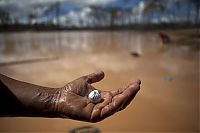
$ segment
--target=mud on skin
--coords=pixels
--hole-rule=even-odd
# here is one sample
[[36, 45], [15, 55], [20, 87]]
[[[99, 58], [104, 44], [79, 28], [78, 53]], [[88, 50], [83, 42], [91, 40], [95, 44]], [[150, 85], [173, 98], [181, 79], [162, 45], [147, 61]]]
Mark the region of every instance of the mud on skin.
[[0, 91], [5, 92], [0, 94], [4, 95], [4, 97], [0, 96], [1, 98], [1, 104], [4, 109], [0, 113], [1, 116], [12, 116], [19, 117], [17, 116], [40, 117], [63, 118], [68, 118], [76, 120], [92, 122], [96, 122], [100, 121], [113, 114], [124, 109], [133, 99], [139, 90], [140, 88], [141, 81], [139, 80], [131, 82], [124, 86], [119, 89], [111, 91], [100, 91], [102, 100], [98, 103], [92, 103], [88, 98], [89, 93], [94, 90], [97, 90], [91, 84], [101, 81], [104, 77], [104, 72], [100, 71], [79, 78], [67, 84], [63, 87], [59, 88], [49, 88], [31, 84], [12, 79], [4, 75], [0, 75]]

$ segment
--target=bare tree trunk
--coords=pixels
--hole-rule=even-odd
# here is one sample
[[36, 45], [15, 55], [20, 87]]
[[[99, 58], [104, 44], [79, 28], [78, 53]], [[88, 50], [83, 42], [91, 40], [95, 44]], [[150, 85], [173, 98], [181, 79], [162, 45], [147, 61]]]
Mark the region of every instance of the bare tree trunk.
[[59, 26], [59, 20], [60, 6], [60, 2], [56, 2], [55, 7], [55, 14], [56, 22], [56, 26]]
[[196, 2], [195, 1], [196, 5], [195, 3], [196, 7], [196, 16], [195, 21], [197, 25], [199, 20], [200, 4], [200, 0], [195, 0]]
[[189, 25], [190, 23], [190, 16], [191, 6], [191, 2], [188, 1], [188, 6], [187, 17], [187, 21]]

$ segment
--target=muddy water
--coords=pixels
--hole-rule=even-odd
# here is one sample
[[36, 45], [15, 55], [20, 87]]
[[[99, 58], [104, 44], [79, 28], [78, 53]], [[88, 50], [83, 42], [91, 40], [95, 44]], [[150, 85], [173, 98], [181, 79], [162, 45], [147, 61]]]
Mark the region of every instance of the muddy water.
[[[58, 131], [65, 132], [72, 128], [88, 125], [93, 125], [99, 128], [103, 131], [110, 132], [159, 131], [178, 131], [193, 132], [198, 131], [199, 109], [199, 50], [193, 50], [187, 45], [177, 45], [173, 43], [166, 47], [162, 48], [162, 42], [156, 32], [136, 32], [132, 31], [110, 32], [101, 31], [101, 32], [82, 31], [80, 32], [42, 32], [0, 33], [0, 72], [17, 79], [45, 86], [55, 87], [59, 87], [72, 80], [78, 77], [92, 72], [97, 70], [101, 70], [105, 71], [106, 77], [100, 82], [93, 85], [101, 90], [111, 90], [119, 87], [133, 79], [142, 79], [142, 87], [139, 93], [131, 104], [123, 111], [101, 122], [93, 124], [69, 120], [57, 119], [25, 118], [0, 118], [0, 131], [52, 131], [56, 132]], [[136, 53], [140, 56], [134, 56], [130, 53]], [[173, 33], [172, 39], [175, 38]]]

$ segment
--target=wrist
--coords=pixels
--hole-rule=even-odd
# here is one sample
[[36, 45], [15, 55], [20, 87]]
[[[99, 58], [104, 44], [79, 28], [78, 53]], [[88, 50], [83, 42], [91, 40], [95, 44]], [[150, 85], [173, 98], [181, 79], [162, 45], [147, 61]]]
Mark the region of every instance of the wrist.
[[[32, 104], [34, 109], [36, 113], [36, 116], [41, 117], [58, 117], [58, 112], [57, 105], [60, 94], [60, 89], [58, 88], [46, 88], [39, 90], [36, 95], [35, 98], [36, 99], [31, 100], [33, 101], [33, 104]], [[29, 107], [28, 107], [28, 108], [32, 109]], [[31, 114], [33, 114], [32, 112]]]
[[49, 88], [32, 84], [16, 80], [0, 74], [0, 106], [1, 104], [2, 108], [0, 111], [0, 116], [13, 116], [20, 117], [18, 116], [41, 117], [57, 117], [57, 113], [55, 109], [56, 100], [59, 95], [59, 93], [60, 89], [56, 88]]

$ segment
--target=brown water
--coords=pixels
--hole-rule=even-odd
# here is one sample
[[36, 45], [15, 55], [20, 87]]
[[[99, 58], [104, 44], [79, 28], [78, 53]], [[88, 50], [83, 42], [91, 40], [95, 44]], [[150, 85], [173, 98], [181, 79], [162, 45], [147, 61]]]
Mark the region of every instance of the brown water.
[[[199, 50], [192, 49], [190, 45], [178, 45], [175, 43], [176, 35], [172, 31], [168, 33], [172, 38], [173, 42], [165, 48], [161, 47], [162, 43], [156, 32], [143, 32], [127, 31], [115, 32], [103, 31], [99, 32], [85, 31], [79, 32], [33, 32], [11, 33], [0, 33], [0, 73], [10, 76], [17, 79], [45, 86], [55, 87], [59, 87], [74, 79], [97, 70], [101, 70], [105, 71], [106, 76], [104, 80], [94, 85], [96, 87], [103, 90], [110, 90], [118, 88], [132, 79], [142, 79], [142, 87], [139, 93], [131, 104], [123, 111], [101, 122], [93, 124], [89, 123], [60, 119], [23, 118], [0, 118], [0, 131], [44, 131], [65, 132], [72, 128], [79, 127], [85, 125], [94, 125], [104, 132], [110, 132], [159, 131], [173, 131], [198, 132], [199, 126]], [[136, 52], [141, 56], [135, 57], [129, 53]]]

